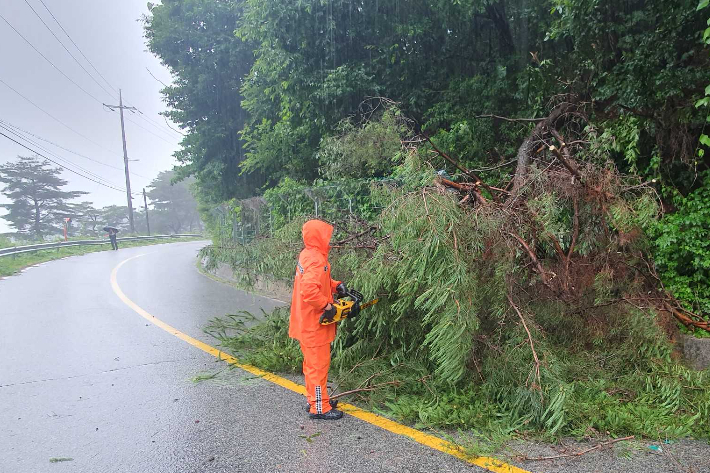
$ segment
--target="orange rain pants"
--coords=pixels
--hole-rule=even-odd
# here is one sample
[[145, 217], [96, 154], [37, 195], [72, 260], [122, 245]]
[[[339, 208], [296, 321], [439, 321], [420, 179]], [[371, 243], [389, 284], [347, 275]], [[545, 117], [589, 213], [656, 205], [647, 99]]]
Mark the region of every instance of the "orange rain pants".
[[303, 225], [302, 232], [305, 249], [300, 253], [295, 273], [294, 288], [292, 299], [289, 330], [289, 336], [299, 341], [304, 358], [303, 367], [308, 400], [311, 407], [310, 413], [325, 413], [331, 410], [326, 384], [330, 361], [330, 344], [335, 338], [336, 324], [320, 325], [319, 319], [328, 304], [334, 301], [333, 296], [340, 281], [332, 280], [330, 273], [330, 265], [327, 259], [330, 247], [330, 241], [333, 231], [333, 226], [318, 220], [310, 220]]
[[303, 369], [308, 402], [311, 407], [310, 412], [314, 414], [322, 414], [331, 410], [327, 386], [327, 379], [331, 357], [330, 344], [313, 347], [306, 347], [301, 342], [301, 349], [304, 356]]

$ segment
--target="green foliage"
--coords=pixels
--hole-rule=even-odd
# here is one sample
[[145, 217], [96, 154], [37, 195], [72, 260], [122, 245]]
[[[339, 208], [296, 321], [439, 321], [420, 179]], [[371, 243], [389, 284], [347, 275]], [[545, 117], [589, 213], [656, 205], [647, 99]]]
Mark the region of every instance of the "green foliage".
[[296, 372], [301, 369], [302, 361], [302, 355], [297, 341], [288, 338], [289, 314], [288, 308], [279, 308], [268, 314], [262, 314], [264, 319], [257, 323], [254, 315], [243, 311], [237, 314], [232, 314], [213, 319], [204, 331], [219, 340], [224, 348], [239, 356], [243, 362], [255, 365], [265, 370], [281, 372]]
[[[705, 97], [699, 100], [695, 104], [696, 108], [707, 107], [710, 103], [710, 84], [705, 89]], [[707, 22], [708, 26], [703, 32], [702, 39], [705, 45], [710, 45], [710, 17]], [[700, 137], [700, 144], [707, 148], [710, 148], [710, 136], [704, 132]], [[709, 3], [707, 0], [700, 0], [697, 9], [699, 11], [708, 7]], [[703, 158], [705, 154], [705, 148], [698, 148], [698, 157]], [[706, 123], [710, 123], [710, 112], [706, 119]]]
[[[538, 117], [548, 113], [550, 97], [566, 94], [588, 103], [603, 132], [614, 129], [616, 160], [645, 175], [676, 177], [685, 169], [679, 163], [695, 164], [696, 145], [708, 115], [692, 105], [704, 106], [708, 100], [699, 91], [708, 83], [707, 60], [696, 33], [707, 26], [702, 4], [693, 0], [633, 1], [620, 6], [612, 0], [547, 0], [531, 5], [529, 1], [414, 1], [405, 5], [368, 0], [357, 6], [345, 1], [302, 0], [285, 4], [276, 0], [182, 1], [171, 0], [152, 6], [144, 25], [149, 48], [171, 68], [177, 80], [163, 91], [172, 110], [168, 114], [188, 132], [178, 156], [180, 177], [196, 175], [200, 191], [212, 202], [253, 196], [289, 177], [310, 185], [319, 175], [331, 177], [345, 151], [354, 151], [345, 141], [328, 138], [342, 134], [343, 120], [360, 120], [370, 112], [361, 105], [370, 96], [386, 96], [397, 102], [402, 111], [422, 124], [446, 149], [473, 167], [500, 163], [514, 152], [527, 127], [497, 119], [474, 118], [486, 114]], [[381, 176], [388, 172], [389, 149], [379, 154], [348, 153], [352, 174]]]
[[[522, 432], [537, 434], [549, 439], [565, 436], [583, 438], [606, 432], [613, 436], [634, 435], [649, 438], [676, 438], [689, 436], [708, 439], [710, 404], [710, 379], [707, 372], [695, 372], [674, 363], [670, 358], [671, 348], [659, 333], [659, 329], [647, 315], [637, 312], [626, 324], [624, 314], [618, 314], [620, 325], [613, 336], [594, 347], [585, 346], [584, 331], [571, 338], [542, 343], [537, 349], [545, 353], [545, 371], [542, 391], [525, 386], [524, 381], [530, 361], [524, 333], [515, 336], [482, 363], [480, 377], [453, 385], [432, 374], [429, 363], [419, 350], [406, 354], [382, 343], [379, 338], [361, 338], [346, 348], [337, 350], [332, 364], [332, 375], [340, 391], [368, 385], [397, 384], [356, 395], [356, 399], [373, 409], [399, 420], [414, 423], [416, 427], [430, 427], [466, 430], [462, 443], [474, 451], [485, 452]], [[216, 335], [226, 349], [242, 356], [244, 361], [266, 369], [297, 372], [301, 362], [297, 345], [286, 336], [288, 321], [287, 312], [281, 309], [250, 329], [244, 328], [243, 317], [229, 316], [210, 326], [207, 331]], [[549, 309], [542, 303], [536, 309], [538, 315]]]
[[149, 15], [143, 18], [148, 49], [161, 59], [175, 77], [174, 82], [164, 88], [162, 92], [169, 107], [167, 116], [187, 133], [175, 155], [180, 164], [177, 168], [177, 179], [193, 175], [197, 178], [197, 185], [206, 200], [215, 203], [235, 197], [250, 197], [266, 180], [257, 172], [242, 176], [239, 167], [246, 155], [244, 143], [238, 136], [248, 118], [240, 104], [242, 100], [240, 89], [254, 61], [253, 54], [254, 46], [234, 36], [243, 11], [244, 2], [240, 0], [166, 0], [156, 4], [149, 4]]
[[[372, 393], [367, 402], [401, 418], [423, 423], [494, 431], [499, 439], [524, 428], [580, 436], [596, 431], [707, 436], [707, 380], [675, 367], [655, 314], [617, 306], [621, 298], [653, 289], [629, 268], [645, 266], [637, 254], [657, 244], [658, 267], [668, 288], [695, 310], [707, 311], [707, 219], [702, 211], [709, 197], [692, 177], [707, 167], [702, 146], [706, 144], [708, 61], [697, 33], [706, 26], [705, 0], [631, 1], [596, 0], [379, 2], [246, 0], [166, 2], [153, 8], [145, 30], [151, 47], [174, 71], [177, 83], [165, 90], [173, 119], [187, 130], [179, 175], [196, 174], [201, 204], [213, 211], [207, 220], [215, 235], [215, 247], [205, 250], [212, 264], [222, 261], [238, 268], [246, 287], [261, 277], [291, 280], [302, 220], [314, 215], [339, 224], [336, 239], [359, 218], [376, 227], [377, 250], [355, 248], [333, 251], [332, 264], [353, 285], [382, 301], [361, 318], [345, 323], [337, 338], [334, 364], [344, 386], [355, 386], [374, 375], [380, 381], [404, 380], [395, 389]], [[522, 199], [472, 210], [458, 203], [461, 196], [432, 185], [438, 170], [464, 177], [427, 146], [403, 149], [399, 139], [423, 128], [437, 146], [492, 183], [504, 187], [513, 175], [512, 158], [535, 122], [505, 119], [543, 117], [561, 100], [579, 104], [574, 118], [558, 130], [571, 142], [585, 185], [546, 171], [544, 146], [533, 158]], [[234, 347], [265, 366], [294, 368], [298, 360], [283, 332], [283, 313], [254, 337], [246, 329]], [[638, 183], [655, 179], [665, 207], [676, 190], [689, 197], [677, 200], [678, 216], [668, 215], [656, 226], [659, 195]], [[372, 97], [389, 97], [397, 108], [374, 107]], [[530, 347], [532, 340], [541, 359], [538, 367]], [[520, 315], [510, 307], [509, 293], [519, 305]], [[226, 200], [219, 211], [206, 204]], [[401, 121], [401, 113], [413, 119], [413, 125]]]
[[687, 197], [678, 196], [675, 200], [676, 212], [665, 215], [654, 229], [656, 250], [655, 260], [663, 280], [670, 291], [690, 309], [710, 318], [710, 230], [710, 172], [706, 171], [701, 186]]
[[259, 275], [264, 275], [281, 280], [288, 280], [295, 272], [293, 263], [302, 246], [301, 227], [305, 221], [304, 217], [300, 217], [276, 231], [273, 238], [258, 238], [249, 244], [241, 244], [223, 241], [221, 246], [204, 247], [199, 255], [207, 261], [205, 268], [210, 270], [220, 263], [228, 264], [240, 278], [235, 282], [242, 287], [249, 289], [253, 287]]
[[[572, 284], [584, 285], [573, 302], [538, 296], [541, 289], [524, 269], [528, 256], [511, 250], [503, 235], [510, 231], [505, 212], [490, 206], [471, 211], [458, 205], [451, 195], [420, 185], [435, 176], [414, 151], [397, 170], [402, 185], [380, 189], [380, 199], [389, 201], [374, 221], [380, 242], [372, 253], [358, 249], [335, 249], [330, 254], [335, 276], [380, 301], [355, 320], [342, 323], [334, 345], [333, 374], [341, 391], [369, 385], [382, 387], [357, 398], [375, 410], [418, 425], [470, 430], [494, 443], [523, 431], [542, 433], [549, 438], [564, 435], [583, 437], [597, 432], [652, 437], [709, 437], [710, 380], [705, 373], [695, 373], [675, 363], [670, 344], [654, 311], [642, 311], [614, 303], [621, 295], [640, 291], [636, 277], [616, 268], [612, 255], [621, 254], [618, 240], [604, 240], [595, 205], [583, 201], [578, 208], [581, 229], [577, 244], [584, 257], [585, 272], [597, 275], [586, 284], [584, 274]], [[287, 312], [281, 311], [248, 329], [241, 321], [229, 322], [217, 336], [226, 348], [260, 366], [291, 371], [299, 369], [298, 347], [287, 336]], [[534, 196], [528, 203], [535, 216], [533, 226], [555, 236], [565, 248], [571, 244], [571, 192], [546, 180], [545, 173], [532, 169]], [[260, 239], [234, 251], [241, 267], [255, 267], [249, 261], [253, 257], [264, 273], [291, 281], [302, 219], [282, 228], [274, 238]], [[610, 203], [611, 231], [636, 231], [656, 218], [656, 206], [647, 192], [628, 192]], [[624, 184], [604, 168], [589, 177], [611, 192], [620, 192]], [[537, 255], [556, 255], [551, 240], [540, 240]], [[508, 299], [513, 287], [522, 314], [518, 315]], [[529, 239], [528, 224], [518, 223], [515, 229]], [[540, 361], [538, 368], [530, 345], [531, 339]], [[470, 449], [486, 449], [475, 438]], [[632, 266], [640, 264], [630, 256], [625, 260]], [[238, 336], [229, 335], [232, 327], [238, 327]], [[520, 322], [521, 317], [527, 320], [527, 329]]]
[[164, 171], [151, 181], [147, 195], [153, 208], [149, 216], [152, 232], [157, 234], [166, 233], [177, 233], [192, 232], [201, 228], [200, 218], [197, 207], [197, 202], [190, 189], [195, 183], [195, 179], [185, 179], [178, 182], [173, 182], [177, 177], [175, 171]]
[[614, 127], [617, 119], [629, 126], [628, 116], [638, 122], [634, 133], [628, 134], [625, 140], [633, 145], [629, 148], [622, 147], [618, 162], [627, 161], [632, 168], [641, 160], [645, 166], [663, 164], [661, 169], [666, 178], [679, 172], [672, 165], [676, 160], [694, 166], [697, 139], [704, 127], [705, 117], [691, 106], [698, 98], [699, 84], [708, 84], [707, 60], [703, 55], [696, 35], [706, 20], [696, 9], [696, 0], [646, 1], [626, 2], [622, 7], [612, 0], [554, 0], [553, 16], [555, 20], [550, 30], [549, 39], [564, 42], [573, 47], [573, 54], [562, 64], [566, 75], [573, 74], [579, 78], [573, 87], [577, 92], [597, 102], [595, 109], [613, 119], [604, 127]]
[[61, 168], [52, 168], [49, 162], [38, 157], [20, 157], [16, 161], [0, 165], [0, 183], [4, 184], [3, 193], [10, 203], [1, 205], [9, 211], [2, 217], [21, 234], [29, 235], [33, 239], [41, 240], [44, 236], [61, 233], [63, 226], [63, 219], [71, 214], [71, 208], [68, 201], [86, 194], [82, 191], [65, 191], [61, 189], [68, 183], [59, 177], [61, 173]]
[[345, 120], [338, 126], [338, 136], [326, 138], [321, 144], [318, 154], [320, 169], [323, 177], [330, 180], [346, 178], [381, 178], [391, 174], [399, 158], [402, 147], [400, 141], [411, 133], [401, 117], [401, 112], [392, 106], [385, 110], [378, 120], [369, 120], [359, 126], [351, 120]]

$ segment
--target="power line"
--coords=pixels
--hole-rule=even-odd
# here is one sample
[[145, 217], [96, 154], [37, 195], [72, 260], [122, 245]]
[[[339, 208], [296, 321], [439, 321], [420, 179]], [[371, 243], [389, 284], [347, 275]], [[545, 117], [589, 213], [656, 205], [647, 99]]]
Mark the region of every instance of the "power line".
[[[153, 126], [157, 130], [164, 133], [166, 138], [172, 139], [176, 139], [176, 137], [166, 132], [164, 128], [160, 128], [159, 126], [155, 125], [153, 121], [149, 120], [141, 110], [134, 106], [132, 106], [130, 111], [137, 117], [142, 119], [149, 125]], [[124, 102], [130, 105], [129, 101], [125, 100]], [[140, 127], [141, 126], [134, 122], [133, 123]], [[138, 112], [138, 115], [135, 113]]]
[[[96, 73], [114, 92], [113, 94], [104, 88], [81, 64], [52, 31], [32, 7], [28, 2], [28, 0], [24, 0], [28, 5], [57, 40], [62, 46], [79, 65], [106, 93], [115, 98], [117, 91], [111, 84], [98, 70], [79, 47], [64, 28], [56, 17], [48, 7], [43, 0], [39, 0], [55, 22], [78, 51]], [[184, 135], [171, 127], [165, 128], [161, 125], [148, 117], [142, 111], [138, 109], [140, 115], [145, 121], [150, 123], [158, 129], [173, 137], [169, 133], [176, 133], [184, 136]], [[131, 105], [130, 101], [126, 101], [127, 105]]]
[[[164, 137], [170, 140], [174, 140], [170, 143], [174, 143], [177, 138], [175, 135], [170, 134], [162, 128], [159, 127], [150, 121], [147, 120], [149, 119], [142, 114], [144, 113], [137, 109], [138, 115], [133, 115], [144, 120], [144, 122], [151, 126], [156, 130], [162, 133]], [[145, 130], [148, 131], [150, 130]]]
[[0, 124], [0, 128], [4, 129], [14, 135], [18, 138], [27, 142], [56, 158], [78, 169], [84, 173], [109, 185], [114, 186], [118, 186], [102, 176], [82, 167], [63, 157], [58, 155], [32, 140], [13, 130], [5, 125]]
[[[115, 98], [117, 91], [111, 84], [98, 70], [79, 47], [64, 28], [56, 17], [47, 6], [43, 0], [39, 0], [55, 22], [74, 46], [77, 50], [92, 68], [115, 93], [113, 94], [104, 88], [83, 66], [65, 46], [32, 7], [28, 2], [28, 0], [24, 0], [55, 38], [77, 63], [92, 79], [95, 82], [107, 93], [111, 96]], [[142, 118], [160, 130], [166, 132], [166, 128], [144, 115], [142, 111], [138, 110]], [[181, 134], [181, 133], [169, 127], [170, 132]], [[130, 102], [126, 101], [127, 105], [131, 105]]]
[[166, 88], [168, 88], [168, 85], [163, 82], [163, 81], [159, 79], [152, 73], [148, 67], [146, 67], [146, 69], [153, 79], [154, 79], [164, 86]]
[[188, 135], [177, 130], [175, 129], [171, 126], [169, 124], [166, 117], [162, 117], [165, 119], [166, 126], [175, 132], [183, 136], [184, 137]]
[[113, 189], [122, 193], [126, 190], [117, 188], [112, 186], [93, 179], [69, 168], [57, 162], [37, 151], [23, 144], [16, 140], [1, 132], [0, 131], [0, 135], [15, 143], [32, 152], [44, 158], [58, 166], [82, 177], [105, 187]]
[[132, 123], [138, 127], [167, 143], [173, 145], [176, 143], [172, 143], [163, 137], [142, 126], [136, 122], [130, 119], [130, 117], [126, 117], [126, 120]]
[[122, 170], [122, 168], [108, 164], [102, 162], [63, 147], [59, 145], [41, 137], [10, 123], [0, 119], [0, 123], [13, 129], [34, 137], [35, 138], [53, 145], [64, 150], [76, 155], [87, 159], [93, 162], [118, 170]]
[[174, 129], [167, 124], [167, 118], [166, 121], [167, 128], [158, 122], [152, 119], [139, 109], [137, 109], [138, 113], [139, 113], [138, 117], [141, 118], [153, 126], [160, 131], [164, 133], [171, 138], [174, 139], [176, 138], [172, 133], [178, 134], [182, 136], [186, 136], [184, 134]]
[[74, 46], [79, 52], [82, 56], [92, 68], [115, 93], [119, 93], [117, 91], [105, 78], [82, 51], [74, 41], [55, 16], [47, 6], [43, 0], [39, 0], [47, 11], [52, 17], [57, 24]]
[[24, 1], [42, 23], [45, 27], [52, 35], [63, 48], [79, 66], [100, 88], [110, 96], [113, 97], [113, 95], [99, 82], [95, 79], [93, 75], [89, 73], [86, 69], [69, 50], [64, 44], [51, 29], [44, 20], [31, 5], [28, 0]]
[[[166, 88], [170, 87], [169, 86], [159, 79], [152, 73], [148, 67], [146, 67], [146, 69], [150, 76], [155, 80], [161, 84]], [[169, 124], [166, 117], [163, 118], [165, 118], [165, 122], [168, 128], [176, 133], [177, 133], [183, 136], [187, 135], [178, 130], [176, 130], [171, 126]]]
[[88, 96], [97, 102], [102, 103], [99, 99], [87, 91], [76, 82], [68, 76], [41, 52], [28, 40], [8, 21], [5, 17], [0, 14], [0, 18], [17, 34], [29, 45], [47, 62], [56, 70], [63, 76]]
[[[39, 140], [47, 143], [65, 151], [93, 162], [113, 169], [119, 170], [123, 171], [123, 168], [105, 163], [85, 155], [72, 150], [65, 147], [33, 133], [27, 130], [0, 119], [0, 123], [4, 124], [16, 130], [18, 130]], [[133, 174], [146, 179], [150, 179], [147, 177], [134, 172]]]
[[114, 150], [111, 150], [98, 143], [79, 132], [74, 129], [39, 106], [5, 82], [0, 78], [0, 82], [7, 87], [19, 96], [31, 104], [36, 108], [41, 111], [54, 120], [60, 124], [74, 133], [95, 145], [103, 149], [112, 153], [118, 153]]

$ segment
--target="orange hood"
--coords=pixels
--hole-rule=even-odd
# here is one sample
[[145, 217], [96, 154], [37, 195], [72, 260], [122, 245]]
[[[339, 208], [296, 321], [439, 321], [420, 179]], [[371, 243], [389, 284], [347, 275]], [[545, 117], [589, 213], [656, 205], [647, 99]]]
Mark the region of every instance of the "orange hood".
[[331, 225], [319, 220], [309, 220], [302, 226], [302, 232], [304, 245], [306, 249], [314, 249], [326, 256], [328, 255], [330, 247], [330, 240], [334, 230]]

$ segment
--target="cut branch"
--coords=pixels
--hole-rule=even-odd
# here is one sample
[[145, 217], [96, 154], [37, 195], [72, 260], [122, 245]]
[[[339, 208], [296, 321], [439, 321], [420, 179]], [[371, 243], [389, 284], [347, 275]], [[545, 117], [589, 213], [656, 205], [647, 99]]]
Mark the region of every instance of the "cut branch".
[[573, 233], [572, 238], [567, 254], [567, 259], [570, 259], [572, 255], [578, 238], [579, 232], [579, 213], [578, 198], [576, 194], [573, 198]]
[[554, 145], [549, 147], [550, 151], [554, 154], [571, 173], [581, 181], [582, 179], [581, 175], [578, 170], [565, 141], [558, 131], [553, 128], [549, 131], [558, 141], [560, 144], [560, 148], [555, 147]]
[[603, 442], [585, 450], [568, 454], [562, 454], [553, 456], [543, 457], [536, 457], [534, 458], [524, 457], [523, 461], [539, 461], [552, 460], [564, 458], [574, 457], [583, 455], [587, 453], [607, 447], [619, 442], [631, 440], [635, 438], [635, 436], [631, 436], [625, 437], [612, 440], [607, 442]]
[[396, 380], [388, 382], [381, 383], [374, 385], [343, 392], [329, 397], [331, 400], [340, 398], [341, 397], [358, 393], [363, 392], [367, 392], [374, 391], [381, 388], [388, 386], [400, 386], [403, 382]]
[[509, 302], [511, 306], [515, 311], [518, 315], [528, 336], [528, 340], [530, 345], [534, 360], [534, 368], [536, 375], [537, 385], [533, 384], [533, 388], [541, 389], [540, 368], [540, 362], [534, 346], [532, 336], [529, 330], [525, 320], [521, 312], [512, 300], [512, 296], [508, 292], [507, 297]]
[[555, 107], [551, 112], [549, 116], [544, 119], [539, 121], [531, 133], [524, 141], [518, 150], [517, 157], [517, 165], [515, 174], [512, 194], [517, 195], [521, 189], [526, 178], [527, 172], [531, 158], [535, 151], [538, 142], [544, 139], [548, 129], [556, 127], [556, 123], [559, 119], [567, 114], [574, 105], [568, 102], [563, 102]]
[[546, 120], [546, 117], [538, 118], [512, 118], [506, 117], [490, 114], [486, 114], [482, 115], [474, 116], [475, 119], [488, 118], [496, 119], [511, 122], [535, 122], [535, 123]]
[[549, 288], [552, 289], [549, 276], [544, 269], [541, 264], [534, 252], [526, 242], [517, 234], [513, 232], [508, 233], [515, 238], [521, 245], [526, 251], [535, 266], [536, 270], [540, 275], [544, 284]]
[[359, 233], [346, 238], [335, 243], [335, 245], [339, 245], [341, 246], [349, 242], [360, 238], [378, 229], [376, 228], [378, 227], [372, 226], [366, 230]]
[[704, 330], [710, 332], [710, 322], [694, 320], [694, 319], [683, 311], [675, 307], [668, 303], [666, 303], [665, 306], [670, 313], [679, 321], [687, 327], [699, 328]]
[[[444, 185], [458, 190], [462, 192], [466, 192], [468, 197], [468, 195], [473, 195], [474, 199], [481, 205], [485, 205], [488, 201], [483, 197], [478, 189], [476, 184], [467, 184], [457, 183], [453, 181], [443, 178], [439, 178], [439, 181]], [[460, 204], [465, 202], [461, 201]]]
[[476, 173], [467, 169], [460, 165], [458, 161], [455, 160], [439, 149], [436, 146], [431, 139], [427, 135], [423, 135], [426, 140], [430, 143], [435, 152], [455, 166], [459, 170], [473, 179], [476, 184], [481, 186], [490, 192], [493, 197], [494, 201], [498, 201], [496, 194], [493, 191], [491, 187], [484, 182], [482, 180]]

